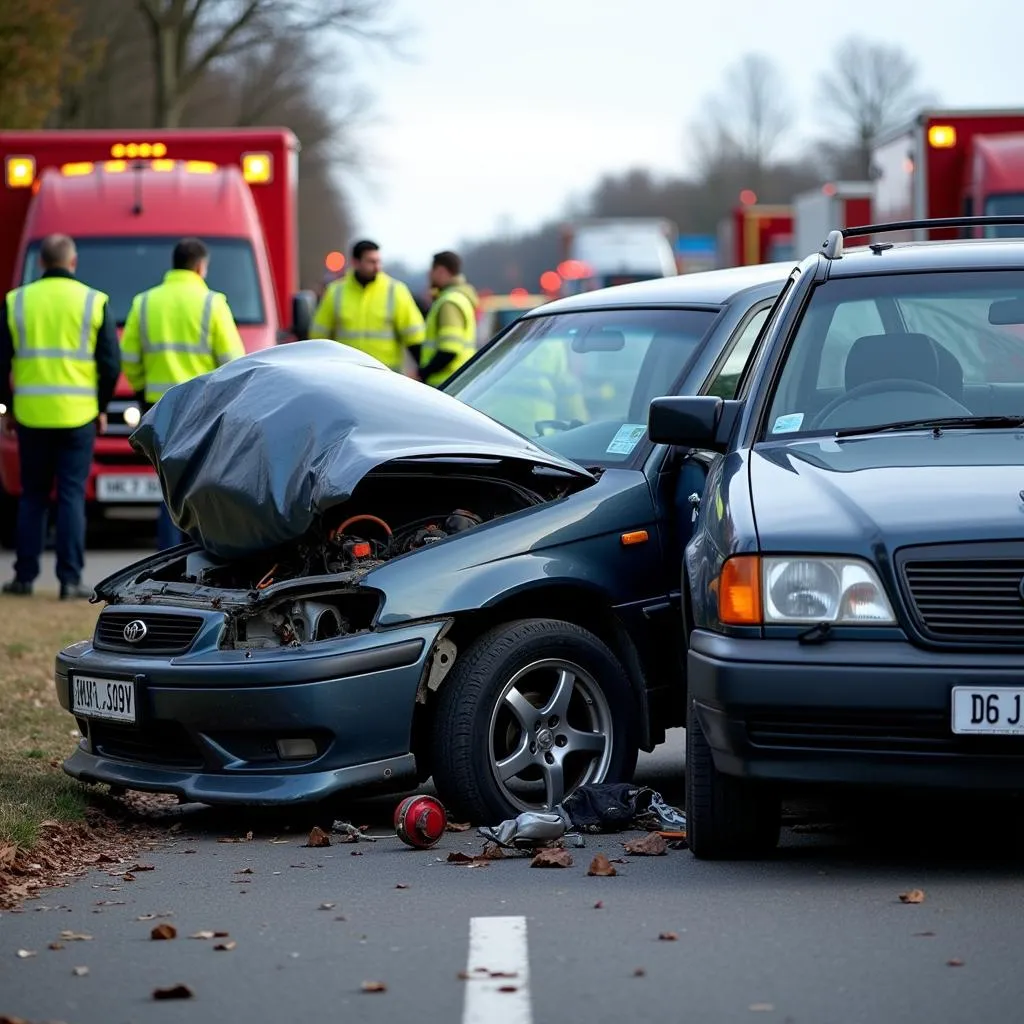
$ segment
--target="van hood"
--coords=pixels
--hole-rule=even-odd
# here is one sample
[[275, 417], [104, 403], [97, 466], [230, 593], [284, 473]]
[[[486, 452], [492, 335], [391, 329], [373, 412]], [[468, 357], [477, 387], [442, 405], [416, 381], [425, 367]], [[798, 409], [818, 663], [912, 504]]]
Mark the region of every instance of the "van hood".
[[572, 491], [594, 483], [595, 477], [579, 465], [546, 450], [449, 395], [394, 372], [372, 357], [333, 341], [314, 340], [286, 344], [247, 355], [168, 391], [143, 419], [129, 440], [155, 467], [173, 520], [194, 542], [221, 559], [239, 558], [301, 540], [329, 511], [349, 499], [355, 487], [369, 472], [394, 460], [430, 460], [460, 464], [513, 464], [518, 472], [558, 473]]
[[892, 551], [904, 545], [955, 541], [1020, 539], [1024, 527], [1024, 432], [1017, 430], [963, 430], [933, 435], [930, 431], [841, 439], [825, 438], [757, 446], [750, 459], [751, 492], [760, 546], [763, 551], [815, 551], [826, 553]]

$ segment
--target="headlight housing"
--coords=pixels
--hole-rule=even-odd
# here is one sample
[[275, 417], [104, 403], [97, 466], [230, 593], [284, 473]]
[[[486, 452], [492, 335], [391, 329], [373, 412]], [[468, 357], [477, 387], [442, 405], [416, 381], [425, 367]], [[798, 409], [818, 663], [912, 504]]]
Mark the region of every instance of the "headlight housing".
[[896, 621], [891, 605], [875, 569], [865, 561], [854, 558], [803, 556], [770, 557], [736, 556], [725, 563], [719, 583], [719, 618], [723, 623], [741, 625], [829, 624], [834, 625], [894, 625]]

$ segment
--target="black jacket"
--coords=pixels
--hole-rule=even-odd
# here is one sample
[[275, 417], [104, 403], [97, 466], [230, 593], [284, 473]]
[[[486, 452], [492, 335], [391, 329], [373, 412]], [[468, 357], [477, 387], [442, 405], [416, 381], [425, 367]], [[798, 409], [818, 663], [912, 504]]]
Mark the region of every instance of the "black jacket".
[[[98, 333], [95, 355], [98, 373], [98, 402], [100, 413], [105, 411], [114, 394], [121, 367], [120, 349], [113, 320], [107, 303], [104, 309], [104, 317]], [[10, 378], [14, 353], [14, 344], [5, 304], [0, 313], [0, 402], [11, 411], [13, 399]], [[69, 271], [62, 269], [44, 271], [43, 277], [74, 277]]]

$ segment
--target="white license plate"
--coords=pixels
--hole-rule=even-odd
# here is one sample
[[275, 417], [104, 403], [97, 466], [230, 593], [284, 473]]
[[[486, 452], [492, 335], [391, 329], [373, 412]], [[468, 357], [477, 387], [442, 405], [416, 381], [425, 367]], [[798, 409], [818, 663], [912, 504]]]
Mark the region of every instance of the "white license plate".
[[137, 722], [136, 691], [134, 682], [106, 679], [81, 675], [73, 675], [70, 681], [72, 710], [74, 714], [86, 717], [133, 723]]
[[1002, 688], [988, 689], [972, 687], [954, 687], [952, 693], [952, 730], [954, 734], [1012, 735], [1024, 734], [1024, 688]]
[[96, 499], [103, 502], [161, 502], [163, 498], [158, 477], [154, 474], [109, 474], [96, 477]]

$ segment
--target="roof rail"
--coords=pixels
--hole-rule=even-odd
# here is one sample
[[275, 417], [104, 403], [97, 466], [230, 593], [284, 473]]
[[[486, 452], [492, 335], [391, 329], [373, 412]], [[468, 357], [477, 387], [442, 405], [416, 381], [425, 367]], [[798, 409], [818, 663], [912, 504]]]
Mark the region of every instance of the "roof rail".
[[958, 217], [901, 221], [848, 227], [830, 231], [827, 239], [820, 250], [827, 259], [837, 259], [842, 257], [843, 243], [846, 238], [900, 231], [917, 230], [947, 229], [951, 228], [1024, 225], [1024, 215], [1004, 215], [998, 216]]

